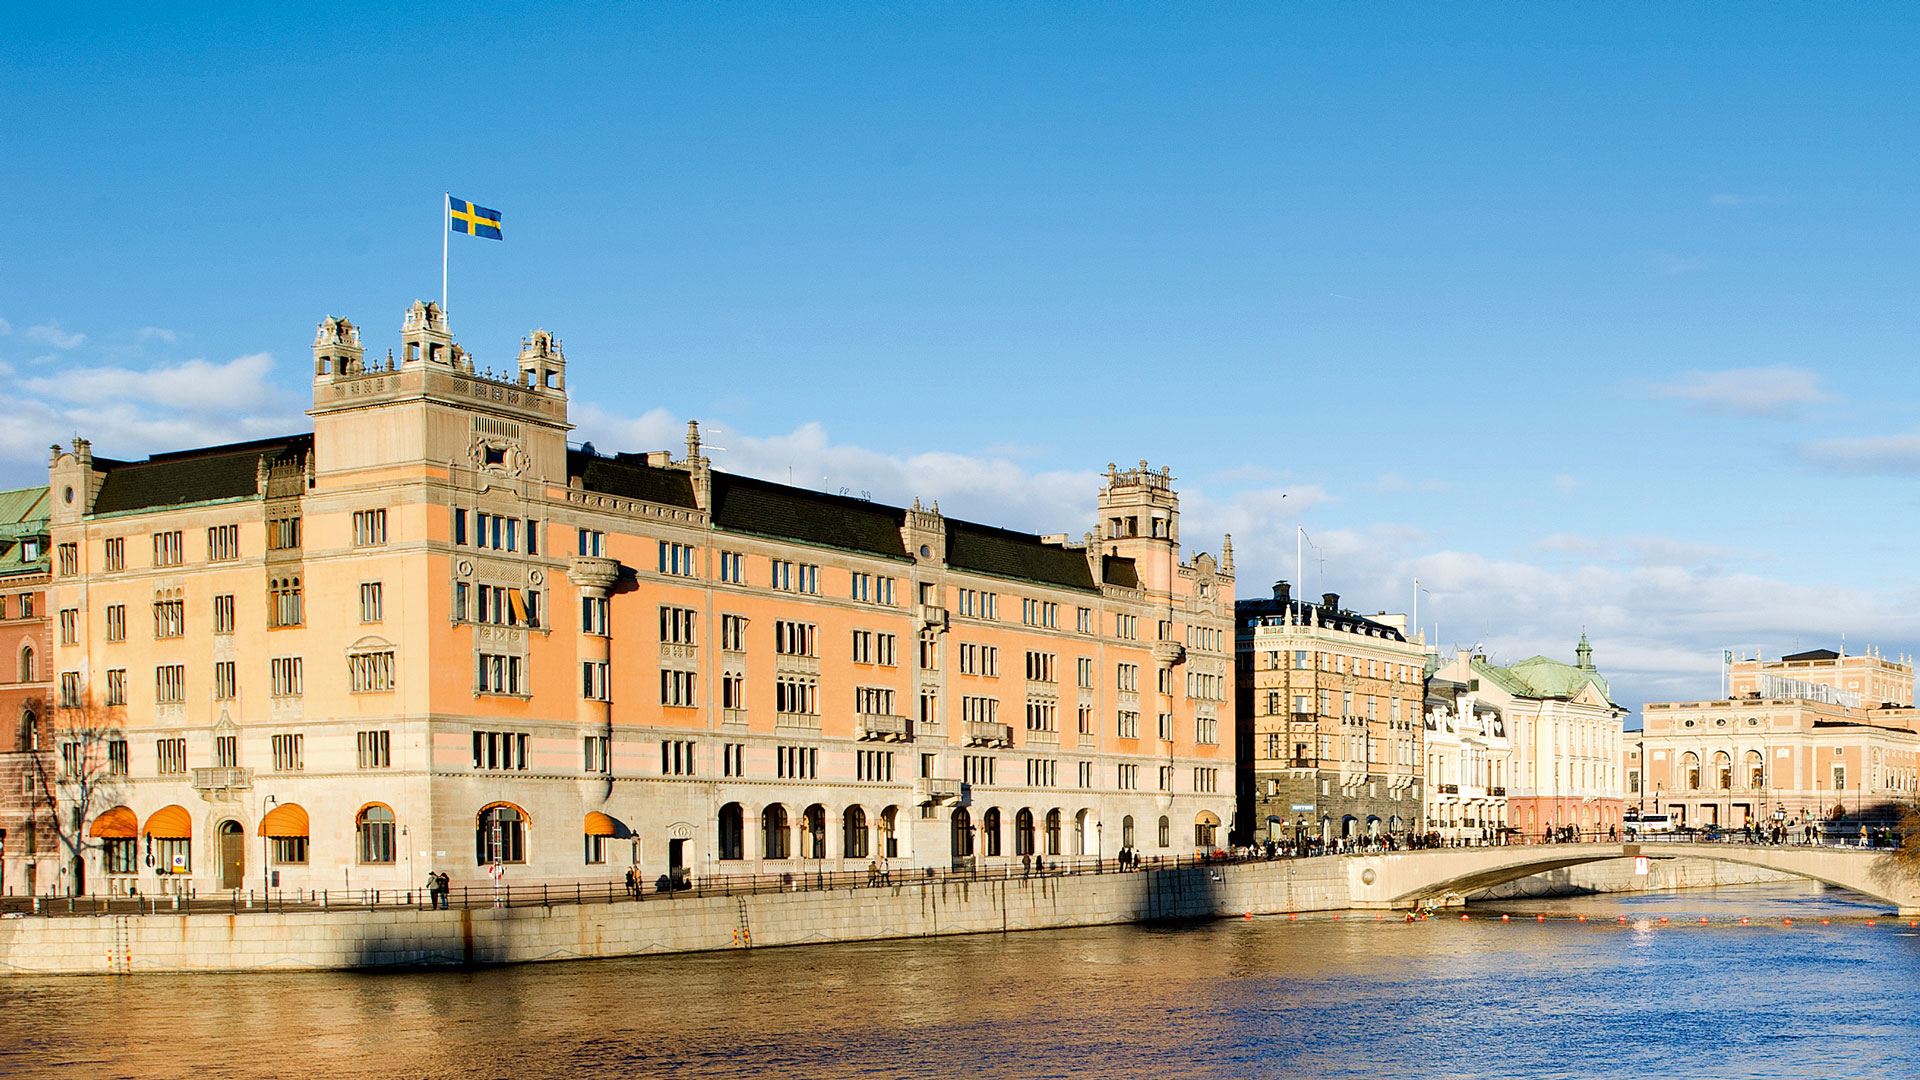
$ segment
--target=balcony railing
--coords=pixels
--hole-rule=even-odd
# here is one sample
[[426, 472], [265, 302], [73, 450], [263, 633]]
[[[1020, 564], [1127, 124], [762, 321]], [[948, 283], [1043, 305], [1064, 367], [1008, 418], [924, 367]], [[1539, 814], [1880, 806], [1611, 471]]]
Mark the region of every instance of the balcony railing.
[[1442, 794], [1451, 794], [1455, 795], [1459, 794], [1459, 784], [1439, 784], [1437, 787], [1438, 792]]
[[1496, 786], [1488, 789], [1489, 796], [1496, 797], [1502, 797], [1506, 796], [1506, 789], [1502, 786]]
[[989, 746], [1010, 747], [1012, 743], [1012, 728], [1006, 724], [988, 722], [968, 721], [966, 728], [967, 744], [971, 746]]
[[881, 714], [861, 714], [859, 718], [860, 739], [899, 742], [909, 741], [909, 733], [907, 717]]
[[939, 804], [949, 803], [958, 801], [962, 793], [962, 782], [956, 779], [921, 778], [915, 781], [914, 790], [916, 799], [923, 802], [930, 801]]
[[252, 788], [252, 768], [232, 767], [211, 767], [192, 769], [192, 787], [198, 791], [219, 790], [244, 790]]

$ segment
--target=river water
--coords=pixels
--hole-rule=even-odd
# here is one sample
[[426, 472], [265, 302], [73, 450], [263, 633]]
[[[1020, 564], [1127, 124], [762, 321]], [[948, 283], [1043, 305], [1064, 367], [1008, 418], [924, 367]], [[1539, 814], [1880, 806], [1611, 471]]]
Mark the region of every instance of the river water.
[[1124, 927], [525, 966], [465, 972], [22, 979], [0, 980], [0, 1073], [9, 1076], [180, 1078], [665, 1077], [1244, 1077], [1675, 1078], [1920, 1076], [1920, 932], [1897, 920], [1865, 925], [1878, 909], [1813, 885], [1777, 884], [1660, 895], [1519, 902], [1411, 924], [1362, 914], [1225, 921], [1176, 927]]

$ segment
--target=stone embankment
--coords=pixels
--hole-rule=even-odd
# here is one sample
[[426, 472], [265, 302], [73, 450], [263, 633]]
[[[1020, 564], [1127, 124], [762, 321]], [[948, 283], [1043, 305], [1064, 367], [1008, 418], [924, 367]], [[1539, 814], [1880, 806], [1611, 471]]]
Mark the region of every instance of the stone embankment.
[[1634, 893], [1807, 880], [1791, 874], [1760, 867], [1695, 858], [1652, 860], [1647, 875], [1634, 874], [1634, 860], [1619, 858], [1538, 874], [1467, 895], [1468, 902], [1476, 902], [1618, 893]]
[[676, 952], [1074, 927], [1150, 921], [1345, 909], [1349, 895], [1345, 859], [1321, 858], [1113, 873], [946, 880], [855, 888], [467, 910], [385, 909], [317, 911], [33, 917], [0, 919], [0, 971], [12, 974], [88, 974], [339, 969], [534, 962]]

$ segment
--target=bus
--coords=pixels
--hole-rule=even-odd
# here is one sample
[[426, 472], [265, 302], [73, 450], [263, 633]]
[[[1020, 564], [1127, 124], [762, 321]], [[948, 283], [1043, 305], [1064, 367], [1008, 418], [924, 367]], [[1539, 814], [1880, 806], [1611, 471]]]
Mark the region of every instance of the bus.
[[1675, 825], [1670, 814], [1644, 814], [1630, 815], [1623, 819], [1623, 826], [1626, 836], [1631, 839], [1641, 836], [1668, 834], [1675, 832]]

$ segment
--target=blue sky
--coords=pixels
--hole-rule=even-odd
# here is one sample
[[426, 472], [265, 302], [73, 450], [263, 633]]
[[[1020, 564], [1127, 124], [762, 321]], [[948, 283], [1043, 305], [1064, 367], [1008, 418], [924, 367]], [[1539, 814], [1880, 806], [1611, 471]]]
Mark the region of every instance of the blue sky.
[[482, 366], [508, 363], [522, 333], [542, 325], [564, 338], [581, 436], [623, 450], [674, 444], [688, 416], [717, 425], [723, 466], [898, 501], [937, 497], [950, 512], [1045, 532], [1087, 529], [1095, 474], [1109, 461], [1169, 463], [1182, 482], [1187, 547], [1211, 550], [1232, 530], [1245, 596], [1292, 572], [1296, 523], [1317, 541], [1305, 584], [1367, 610], [1405, 610], [1419, 576], [1423, 620], [1446, 646], [1479, 642], [1504, 659], [1569, 652], [1584, 624], [1625, 700], [1714, 694], [1721, 648], [1916, 647], [1919, 591], [1906, 540], [1920, 516], [1917, 326], [1920, 22], [1901, 6], [887, 5], [666, 5], [452, 10], [326, 7], [153, 18], [149, 6], [0, 13], [0, 381], [13, 418], [0, 427], [0, 484], [42, 479], [47, 443], [79, 433], [119, 456], [300, 428], [311, 329], [323, 313], [354, 317], [372, 347], [391, 346], [406, 303], [437, 294], [442, 191], [502, 210], [506, 242], [453, 239], [451, 321]]

